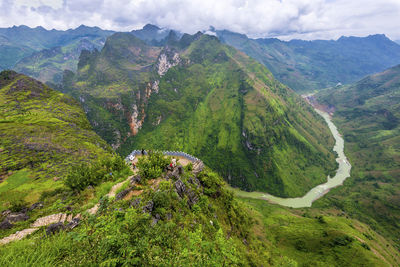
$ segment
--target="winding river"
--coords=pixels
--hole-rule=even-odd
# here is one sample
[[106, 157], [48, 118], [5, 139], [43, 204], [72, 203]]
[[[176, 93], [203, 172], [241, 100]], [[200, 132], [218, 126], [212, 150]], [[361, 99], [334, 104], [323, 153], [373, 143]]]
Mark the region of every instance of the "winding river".
[[339, 186], [343, 184], [344, 180], [350, 176], [351, 165], [348, 160], [344, 153], [344, 141], [333, 122], [332, 122], [329, 114], [321, 110], [315, 109], [316, 112], [324, 118], [328, 125], [330, 130], [332, 133], [336, 142], [333, 151], [337, 152], [338, 157], [336, 159], [339, 165], [335, 176], [331, 178], [328, 175], [327, 182], [319, 185], [313, 188], [307, 193], [303, 197], [291, 198], [283, 198], [274, 196], [266, 193], [260, 192], [247, 192], [240, 190], [236, 189], [232, 189], [236, 195], [246, 197], [262, 199], [268, 200], [270, 202], [284, 206], [295, 208], [311, 207], [312, 203], [319, 198], [328, 193], [330, 189]]

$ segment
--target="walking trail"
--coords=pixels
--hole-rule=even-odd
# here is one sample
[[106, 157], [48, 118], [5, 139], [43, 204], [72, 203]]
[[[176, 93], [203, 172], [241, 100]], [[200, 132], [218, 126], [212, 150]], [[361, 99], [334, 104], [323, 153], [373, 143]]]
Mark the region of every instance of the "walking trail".
[[[60, 222], [64, 223], [65, 222], [70, 222], [76, 218], [81, 218], [81, 214], [77, 214], [74, 218], [72, 214], [69, 215], [64, 213], [57, 213], [59, 214], [54, 214], [39, 218], [35, 222], [31, 224], [30, 228], [25, 229], [17, 232], [0, 240], [0, 245], [6, 244], [16, 240], [20, 240], [29, 235], [37, 231], [40, 227], [49, 225]], [[134, 176], [129, 176], [127, 179], [121, 182], [114, 185], [106, 196], [110, 198], [115, 196], [118, 189], [122, 187], [124, 183], [130, 180]], [[97, 203], [96, 205], [85, 211], [92, 215], [96, 214], [101, 204]], [[178, 159], [179, 163], [185, 166], [192, 162], [184, 157], [174, 157]], [[133, 163], [137, 163], [139, 157], [136, 157]], [[135, 175], [138, 171], [138, 169], [134, 169], [133, 171]]]
[[[72, 214], [69, 215], [64, 213], [57, 213], [59, 214], [54, 214], [39, 218], [35, 222], [31, 224], [31, 227], [17, 232], [0, 240], [0, 245], [6, 244], [16, 240], [20, 240], [25, 237], [37, 231], [41, 227], [60, 222], [64, 223], [65, 222], [71, 222], [75, 218], [81, 218], [81, 214], [77, 214], [74, 218]], [[110, 191], [106, 196], [110, 197], [114, 197], [117, 191], [126, 181], [130, 180], [134, 176], [130, 176], [122, 182], [116, 184], [112, 187]], [[87, 210], [86, 210], [89, 214], [94, 215], [98, 210], [100, 206], [98, 202], [95, 206]], [[138, 172], [134, 169], [134, 173]]]

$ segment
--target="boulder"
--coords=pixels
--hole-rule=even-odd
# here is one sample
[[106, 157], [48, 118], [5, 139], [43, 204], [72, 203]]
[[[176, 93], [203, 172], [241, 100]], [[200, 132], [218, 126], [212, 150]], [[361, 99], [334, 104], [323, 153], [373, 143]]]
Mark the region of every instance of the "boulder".
[[182, 165], [178, 165], [176, 168], [178, 169], [178, 174], [181, 175], [184, 173], [184, 169]]
[[153, 201], [148, 201], [144, 207], [143, 208], [143, 212], [146, 213], [151, 213], [153, 209], [154, 205]]
[[13, 227], [13, 223], [12, 225], [8, 220], [9, 219], [4, 219], [0, 224], [0, 229], [2, 230], [9, 229]]
[[141, 198], [138, 198], [134, 199], [132, 202], [131, 200], [130, 206], [135, 208], [139, 207], [139, 206], [141, 202]]
[[141, 181], [141, 177], [140, 175], [136, 175], [132, 177], [130, 181], [130, 185], [134, 185], [134, 184], [142, 182]]
[[29, 218], [29, 216], [25, 213], [12, 213], [7, 216], [7, 220], [10, 222], [15, 222], [28, 220]]
[[190, 207], [191, 207], [197, 203], [199, 199], [196, 193], [189, 188], [187, 191], [188, 200], [187, 202]]
[[133, 188], [129, 188], [127, 189], [126, 189], [118, 193], [115, 198], [116, 200], [120, 200], [124, 198], [132, 189]]
[[155, 217], [152, 218], [152, 221], [151, 226], [153, 226], [158, 223], [158, 222], [161, 218], [162, 217], [158, 214], [156, 214]]
[[174, 185], [175, 185], [175, 190], [181, 198], [184, 198], [184, 196], [186, 192], [186, 186], [180, 179], [176, 181]]
[[49, 235], [54, 234], [60, 231], [65, 229], [65, 227], [63, 223], [61, 222], [57, 222], [59, 223], [54, 223], [48, 226], [46, 230], [46, 234]]
[[12, 213], [11, 210], [6, 210], [2, 212], [2, 216], [6, 216], [5, 217]]
[[176, 166], [176, 169], [175, 167], [171, 174], [171, 176], [175, 178], [175, 179], [179, 179], [180, 177], [179, 170]]
[[43, 208], [43, 202], [39, 202], [32, 204], [30, 208], [29, 207], [29, 211], [31, 211], [38, 208], [40, 209]]
[[189, 177], [188, 182], [192, 184], [196, 185], [197, 189], [198, 188], [200, 187], [200, 181], [195, 177]]
[[200, 160], [197, 160], [193, 165], [192, 173], [196, 175], [202, 171], [203, 171], [204, 167], [204, 163]]
[[73, 218], [71, 222], [68, 223], [66, 227], [69, 229], [73, 229], [78, 226], [80, 222], [80, 218], [76, 217], [77, 218]]

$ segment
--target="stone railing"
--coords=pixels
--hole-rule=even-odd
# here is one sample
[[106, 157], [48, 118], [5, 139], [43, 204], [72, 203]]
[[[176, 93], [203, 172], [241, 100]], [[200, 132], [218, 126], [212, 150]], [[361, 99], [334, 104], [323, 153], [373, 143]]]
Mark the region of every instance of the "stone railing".
[[[176, 157], [181, 157], [185, 158], [190, 161], [193, 162], [199, 161], [199, 159], [198, 158], [184, 152], [180, 151], [161, 151], [164, 155]], [[132, 156], [141, 155], [143, 151], [139, 150], [134, 150], [124, 159], [127, 161], [129, 161], [129, 157]], [[148, 151], [144, 150], [144, 154], [147, 155], [148, 155]]]

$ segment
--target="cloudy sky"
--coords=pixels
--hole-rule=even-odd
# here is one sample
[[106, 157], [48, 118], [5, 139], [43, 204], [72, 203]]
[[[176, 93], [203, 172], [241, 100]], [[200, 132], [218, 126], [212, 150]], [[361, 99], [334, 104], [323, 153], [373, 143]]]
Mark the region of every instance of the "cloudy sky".
[[120, 31], [127, 31], [140, 28], [148, 22], [163, 27], [180, 30], [184, 32], [193, 33], [199, 30], [206, 30], [211, 25], [218, 29], [225, 29], [246, 34], [252, 37], [277, 37], [288, 40], [293, 38], [306, 39], [336, 39], [342, 35], [364, 36], [377, 33], [383, 33], [392, 39], [400, 40], [400, 0], [117, 0], [0, 0], [0, 27], [9, 27], [15, 25], [27, 25], [31, 27], [42, 26], [48, 29], [63, 29], [74, 28], [82, 24]]

